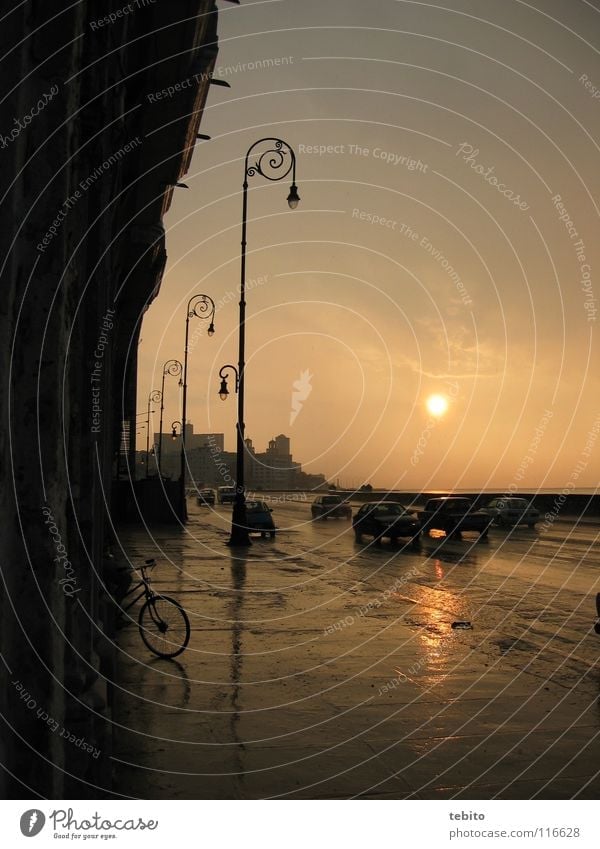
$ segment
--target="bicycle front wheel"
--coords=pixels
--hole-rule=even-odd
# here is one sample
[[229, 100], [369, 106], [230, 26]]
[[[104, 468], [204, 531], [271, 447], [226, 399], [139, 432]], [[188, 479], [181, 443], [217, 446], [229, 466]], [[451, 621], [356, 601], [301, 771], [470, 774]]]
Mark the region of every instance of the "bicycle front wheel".
[[154, 596], [146, 601], [140, 611], [138, 624], [142, 640], [151, 652], [162, 658], [171, 658], [175, 657], [185, 650], [189, 642], [190, 636], [190, 624], [189, 619], [185, 611], [176, 600], [164, 596]]

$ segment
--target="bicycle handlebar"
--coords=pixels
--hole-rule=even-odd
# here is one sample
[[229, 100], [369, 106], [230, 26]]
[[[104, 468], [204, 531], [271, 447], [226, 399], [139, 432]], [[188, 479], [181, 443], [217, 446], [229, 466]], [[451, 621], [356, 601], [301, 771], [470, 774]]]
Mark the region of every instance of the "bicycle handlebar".
[[139, 570], [142, 577], [144, 581], [150, 580], [147, 577], [147, 573], [151, 570], [156, 566], [156, 559], [147, 559], [141, 566]]

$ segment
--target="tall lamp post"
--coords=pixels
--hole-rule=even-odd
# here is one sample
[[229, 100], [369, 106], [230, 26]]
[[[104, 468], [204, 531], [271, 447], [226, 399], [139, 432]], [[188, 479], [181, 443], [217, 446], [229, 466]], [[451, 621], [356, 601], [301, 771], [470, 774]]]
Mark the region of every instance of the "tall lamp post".
[[215, 307], [214, 301], [207, 294], [198, 294], [191, 297], [187, 305], [186, 318], [183, 375], [182, 421], [181, 426], [182, 443], [181, 448], [181, 466], [180, 477], [182, 518], [186, 520], [187, 516], [185, 489], [186, 455], [185, 445], [186, 435], [187, 391], [187, 375], [189, 344], [189, 325], [190, 319], [195, 317], [204, 320], [210, 321], [207, 331], [208, 336], [214, 335], [215, 329], [214, 325]]
[[[136, 428], [135, 435], [137, 442], [137, 435], [143, 433], [143, 428], [147, 426], [145, 422], [140, 422]], [[132, 476], [136, 479], [138, 478], [137, 465], [137, 457], [135, 463], [136, 463], [134, 472]], [[144, 460], [140, 459], [140, 464], [144, 466]], [[141, 478], [142, 474], [140, 473], [139, 477]], [[139, 453], [143, 455], [143, 451]], [[144, 472], [144, 477], [147, 476]], [[146, 413], [143, 414], [146, 415]]]
[[[274, 182], [283, 180], [292, 172], [292, 183], [287, 199], [290, 209], [296, 209], [300, 200], [296, 184], [296, 156], [290, 145], [278, 138], [265, 137], [252, 144], [246, 153], [244, 171], [242, 218], [240, 300], [239, 305], [239, 354], [236, 380], [237, 386], [238, 406], [236, 450], [236, 495], [233, 509], [231, 535], [227, 545], [234, 546], [247, 546], [251, 545], [247, 526], [244, 471], [245, 433], [244, 412], [245, 352], [245, 321], [246, 301], [245, 297], [247, 212], [248, 198], [248, 179], [257, 175]], [[225, 375], [220, 375], [222, 379], [220, 397], [227, 397], [228, 393]]]
[[150, 416], [151, 412], [150, 408], [152, 403], [162, 402], [162, 392], [159, 390], [152, 390], [149, 394], [148, 398], [147, 415], [147, 436], [146, 459], [146, 479], [149, 475], [149, 459], [150, 437]]
[[180, 376], [179, 386], [182, 386], [182, 380], [181, 376], [183, 371], [183, 367], [180, 361], [172, 359], [165, 362], [163, 366], [163, 370], [161, 392], [160, 423], [159, 433], [158, 454], [158, 459], [159, 471], [162, 475], [162, 438], [163, 422], [164, 400], [164, 393], [165, 379], [167, 375], [174, 376]]
[[[137, 435], [141, 433], [144, 426], [144, 422], [138, 423], [136, 420], [134, 434], [132, 439], [131, 431], [128, 432], [128, 440], [123, 427], [121, 430], [121, 448], [119, 452], [117, 463], [117, 479], [120, 479], [121, 469], [121, 453], [125, 452], [125, 473], [131, 474], [130, 470], [129, 449], [126, 445], [126, 442], [133, 443], [134, 453], [134, 459], [136, 454], [137, 440]], [[136, 419], [142, 416], [147, 416], [147, 412], [143, 411], [134, 415]], [[134, 465], [134, 476], [137, 476], [137, 461], [135, 458]]]

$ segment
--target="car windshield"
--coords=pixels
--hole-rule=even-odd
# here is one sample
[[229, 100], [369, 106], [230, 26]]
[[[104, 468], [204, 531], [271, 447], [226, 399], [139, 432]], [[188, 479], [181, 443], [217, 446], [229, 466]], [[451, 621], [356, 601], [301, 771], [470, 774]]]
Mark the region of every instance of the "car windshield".
[[338, 496], [325, 496], [323, 499], [323, 504], [330, 505], [340, 504], [342, 499]]
[[505, 501], [505, 506], [512, 508], [520, 508], [518, 509], [526, 508], [530, 505], [528, 503], [525, 499], [517, 498], [512, 498]]
[[466, 510], [472, 508], [472, 503], [468, 499], [458, 498], [452, 498], [445, 500], [435, 500], [430, 502], [427, 506], [429, 510], [437, 510], [441, 509], [456, 510]]
[[397, 503], [389, 503], [383, 504], [376, 505], [375, 514], [381, 516], [396, 516], [403, 515], [407, 513], [405, 507]]
[[247, 511], [253, 511], [258, 512], [256, 511], [264, 512], [268, 511], [267, 505], [263, 502], [257, 501], [246, 501], [246, 507]]

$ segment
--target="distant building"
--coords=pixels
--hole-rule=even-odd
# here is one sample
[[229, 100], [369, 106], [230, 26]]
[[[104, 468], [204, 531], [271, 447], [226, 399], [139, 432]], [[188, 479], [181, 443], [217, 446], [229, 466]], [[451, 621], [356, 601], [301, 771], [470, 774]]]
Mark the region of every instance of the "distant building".
[[318, 489], [326, 483], [325, 475], [315, 475], [304, 473], [300, 463], [294, 461], [292, 456], [290, 438], [281, 434], [271, 439], [265, 452], [259, 453], [255, 452], [251, 440], [246, 441], [247, 452], [246, 457], [246, 480], [248, 488], [253, 488], [259, 490], [285, 490]]
[[[194, 434], [192, 423], [187, 423], [185, 431], [186, 435], [185, 444], [188, 470], [187, 477], [191, 476], [193, 480], [208, 485], [214, 485], [211, 461], [211, 449], [220, 454], [224, 454], [224, 433], [208, 433]], [[181, 453], [182, 441], [178, 428], [174, 438], [171, 430], [162, 434], [161, 454], [161, 469], [163, 476], [175, 479], [180, 478], [181, 468]], [[149, 471], [152, 475], [157, 473], [157, 459], [151, 451]], [[154, 433], [154, 451], [157, 455], [160, 441], [160, 433]], [[145, 473], [144, 459], [142, 465]]]
[[[290, 437], [280, 434], [269, 441], [266, 451], [257, 454], [250, 438], [246, 439], [245, 470], [246, 489], [263, 490], [314, 490], [322, 488], [326, 485], [325, 475], [303, 473], [300, 463], [294, 461], [291, 452]], [[235, 485], [236, 465], [236, 453], [224, 451], [224, 433], [194, 434], [192, 423], [186, 427], [186, 477], [196, 488]], [[181, 438], [179, 434], [174, 440], [171, 432], [162, 434], [162, 475], [175, 479], [179, 478], [181, 466]], [[138, 475], [145, 476], [145, 452], [140, 452]], [[149, 470], [151, 475], [157, 472], [157, 458], [151, 453]], [[158, 447], [160, 434], [155, 433], [154, 444]]]
[[[217, 445], [220, 451], [224, 451], [224, 434], [220, 433], [207, 433], [195, 434], [193, 430], [193, 423], [188, 423], [185, 428], [186, 444], [186, 450], [189, 451], [196, 448], [209, 447], [212, 445]], [[178, 428], [175, 440], [173, 438], [172, 431], [163, 432], [162, 445], [162, 452], [163, 456], [174, 453], [179, 454], [181, 450], [181, 439]], [[158, 446], [160, 438], [160, 433], [154, 433], [154, 444]]]
[[269, 446], [266, 453], [267, 454], [274, 457], [288, 458], [291, 462], [290, 438], [282, 434], [269, 441]]
[[250, 440], [247, 441], [247, 459], [246, 476], [249, 486], [257, 489], [280, 490], [295, 489], [298, 485], [298, 476], [301, 472], [301, 464], [293, 461], [290, 449], [290, 439], [281, 434], [269, 442], [267, 450], [263, 453], [255, 453]]

